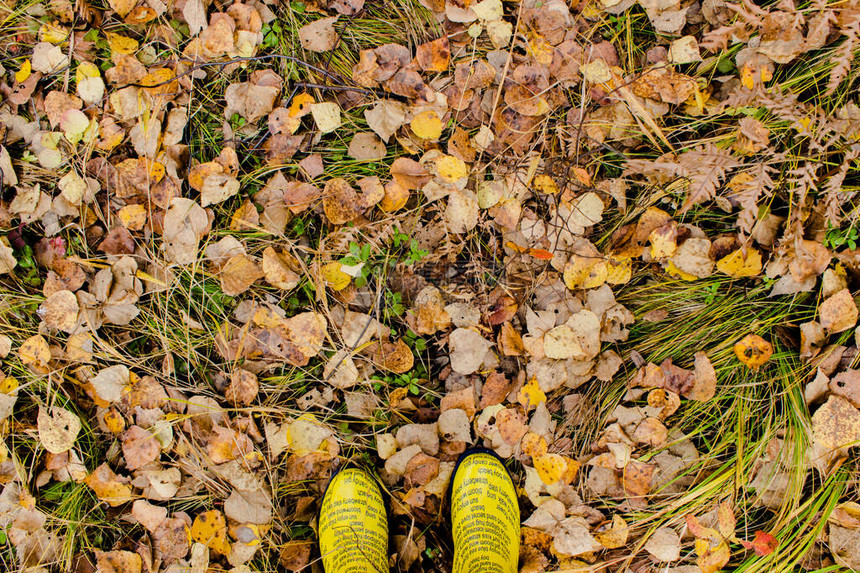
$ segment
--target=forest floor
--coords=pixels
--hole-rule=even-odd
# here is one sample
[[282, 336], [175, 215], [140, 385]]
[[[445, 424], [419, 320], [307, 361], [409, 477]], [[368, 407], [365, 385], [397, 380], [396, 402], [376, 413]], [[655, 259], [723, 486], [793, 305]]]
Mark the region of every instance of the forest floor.
[[322, 571], [314, 534], [321, 493], [333, 471], [351, 462], [377, 475], [389, 503], [392, 571], [449, 572], [453, 558], [445, 493], [459, 453], [483, 445], [505, 460], [517, 489], [522, 517], [521, 571], [716, 572], [846, 571], [860, 569], [858, 308], [860, 151], [860, 1], [752, 2], [745, 0], [298, 0], [290, 2], [194, 0], [0, 0], [0, 563], [6, 571], [100, 573]]

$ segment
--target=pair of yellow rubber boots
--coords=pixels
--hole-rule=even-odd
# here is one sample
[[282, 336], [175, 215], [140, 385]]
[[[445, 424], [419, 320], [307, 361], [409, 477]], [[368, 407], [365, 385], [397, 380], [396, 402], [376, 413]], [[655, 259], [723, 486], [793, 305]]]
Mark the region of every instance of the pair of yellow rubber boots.
[[[499, 459], [490, 453], [475, 451], [466, 454], [459, 460], [452, 479], [451, 492], [451, 519], [454, 547], [453, 573], [516, 573], [519, 553], [520, 517], [516, 494], [509, 474]], [[319, 522], [319, 542], [325, 573], [380, 573], [388, 571], [388, 526], [386, 510], [379, 487], [375, 480], [362, 470], [351, 468], [341, 471], [332, 479], [323, 498]]]

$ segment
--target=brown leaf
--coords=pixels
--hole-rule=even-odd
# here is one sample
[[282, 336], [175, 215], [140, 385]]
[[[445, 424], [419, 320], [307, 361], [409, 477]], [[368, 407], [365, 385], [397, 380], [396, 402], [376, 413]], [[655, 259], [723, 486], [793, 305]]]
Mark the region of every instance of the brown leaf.
[[358, 161], [377, 161], [385, 157], [387, 153], [385, 145], [375, 134], [367, 132], [356, 133], [350, 142], [348, 149], [348, 155]]
[[409, 158], [401, 157], [394, 160], [391, 166], [390, 172], [393, 178], [403, 187], [410, 190], [418, 189], [422, 187], [429, 181], [431, 177], [428, 171], [419, 163]]
[[414, 356], [411, 350], [402, 339], [395, 342], [379, 341], [370, 347], [371, 354], [374, 364], [385, 370], [398, 374], [408, 372], [412, 367], [414, 363]]
[[448, 38], [444, 35], [443, 37], [420, 45], [416, 48], [416, 60], [423, 71], [428, 72], [443, 72], [448, 70], [451, 55]]
[[824, 301], [821, 305], [819, 311], [820, 316], [819, 320], [822, 326], [828, 334], [838, 333], [846, 330], [856, 325], [858, 317], [858, 310], [853, 298], [847, 288], [841, 290]]
[[99, 245], [99, 250], [105, 253], [113, 255], [126, 254], [133, 254], [135, 250], [135, 242], [129, 231], [125, 226], [120, 225], [113, 228], [105, 237]]
[[78, 301], [74, 294], [67, 290], [59, 290], [49, 295], [39, 308], [39, 313], [47, 327], [65, 332], [70, 333], [74, 330], [77, 324], [79, 309]]
[[314, 21], [299, 28], [298, 33], [299, 39], [301, 44], [304, 49], [314, 52], [326, 52], [334, 49], [338, 39], [338, 35], [333, 25], [338, 21], [338, 16], [333, 17], [325, 18]]
[[175, 517], [166, 519], [160, 524], [152, 534], [152, 539], [154, 543], [156, 551], [156, 555], [163, 560], [166, 566], [180, 559], [184, 559], [190, 549], [190, 531], [187, 523], [182, 519]]
[[332, 224], [339, 225], [353, 221], [362, 215], [364, 211], [358, 194], [354, 188], [344, 179], [340, 178], [334, 178], [327, 182], [323, 191], [323, 208], [327, 218]]
[[229, 296], [236, 296], [246, 291], [258, 279], [263, 278], [264, 274], [258, 265], [244, 254], [240, 254], [230, 257], [220, 270], [220, 280], [222, 292]]
[[480, 409], [482, 410], [487, 407], [503, 403], [508, 394], [512, 391], [514, 383], [508, 380], [503, 374], [497, 371], [492, 371], [482, 386], [481, 393]]
[[142, 561], [141, 556], [137, 553], [121, 550], [104, 552], [99, 550], [95, 551], [97, 570], [101, 573], [141, 573], [142, 569]]
[[231, 381], [225, 392], [225, 397], [228, 401], [237, 406], [248, 406], [255, 400], [259, 391], [259, 385], [257, 376], [253, 373], [241, 368], [237, 368], [231, 375]]
[[640, 462], [632, 459], [625, 467], [623, 471], [622, 481], [625, 492], [632, 502], [635, 498], [643, 498], [650, 492], [652, 476], [657, 468], [656, 465]]
[[279, 562], [286, 570], [294, 572], [303, 571], [306, 567], [310, 559], [312, 549], [314, 544], [308, 541], [291, 541], [281, 546], [279, 556]]
[[265, 280], [270, 284], [282, 290], [291, 290], [297, 286], [301, 279], [299, 273], [301, 271], [299, 263], [295, 258], [287, 252], [279, 253], [271, 247], [266, 247], [263, 253], [262, 260], [262, 269], [265, 276]]
[[129, 428], [122, 436], [122, 447], [127, 469], [132, 471], [160, 458], [161, 446], [150, 431], [145, 430], [139, 426], [135, 425]]

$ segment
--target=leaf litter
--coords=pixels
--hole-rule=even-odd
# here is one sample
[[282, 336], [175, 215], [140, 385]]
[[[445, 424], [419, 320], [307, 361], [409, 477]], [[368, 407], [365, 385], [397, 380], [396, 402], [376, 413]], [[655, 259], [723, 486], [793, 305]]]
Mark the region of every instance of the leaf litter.
[[[304, 569], [314, 560], [314, 516], [327, 479], [347, 459], [359, 459], [376, 472], [392, 496], [392, 563], [404, 571], [446, 570], [452, 560], [444, 532], [445, 495], [458, 455], [473, 445], [490, 448], [506, 461], [517, 485], [523, 514], [521, 570], [716, 571], [737, 566], [759, 571], [837, 565], [856, 569], [860, 515], [848, 484], [860, 435], [855, 187], [860, 117], [850, 67], [858, 45], [856, 3], [791, 4], [638, 1], [644, 14], [622, 40], [611, 22], [634, 22], [635, 1], [405, 2], [405, 13], [361, 1], [166, 3], [116, 0], [105, 6], [37, 3], [13, 15], [14, 39], [5, 44], [0, 87], [0, 316], [1, 523], [8, 537], [1, 558], [23, 570], [132, 571]], [[819, 530], [783, 518], [803, 511], [792, 499], [833, 496]], [[733, 423], [752, 446], [735, 455], [718, 444]], [[86, 491], [85, 507], [57, 501]], [[817, 85], [827, 97], [811, 97], [799, 85]], [[734, 489], [708, 489], [731, 474]], [[777, 418], [743, 410], [754, 402]]]

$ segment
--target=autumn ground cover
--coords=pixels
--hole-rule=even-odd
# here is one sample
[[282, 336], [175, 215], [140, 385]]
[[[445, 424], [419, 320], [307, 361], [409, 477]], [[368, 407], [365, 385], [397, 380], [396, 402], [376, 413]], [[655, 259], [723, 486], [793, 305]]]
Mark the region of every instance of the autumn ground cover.
[[749, 572], [836, 571], [860, 569], [860, 506], [857, 499], [860, 384], [857, 357], [858, 205], [860, 5], [856, 0], [806, 3], [705, 0], [319, 0], [279, 2], [1, 0], [0, 5], [0, 414], [0, 562], [5, 570], [122, 573], [321, 570], [314, 532], [321, 493], [331, 473], [349, 461], [378, 475], [390, 504], [392, 571], [449, 571], [452, 557], [445, 493], [457, 455], [472, 445], [487, 446], [508, 462], [523, 513], [521, 571]]

